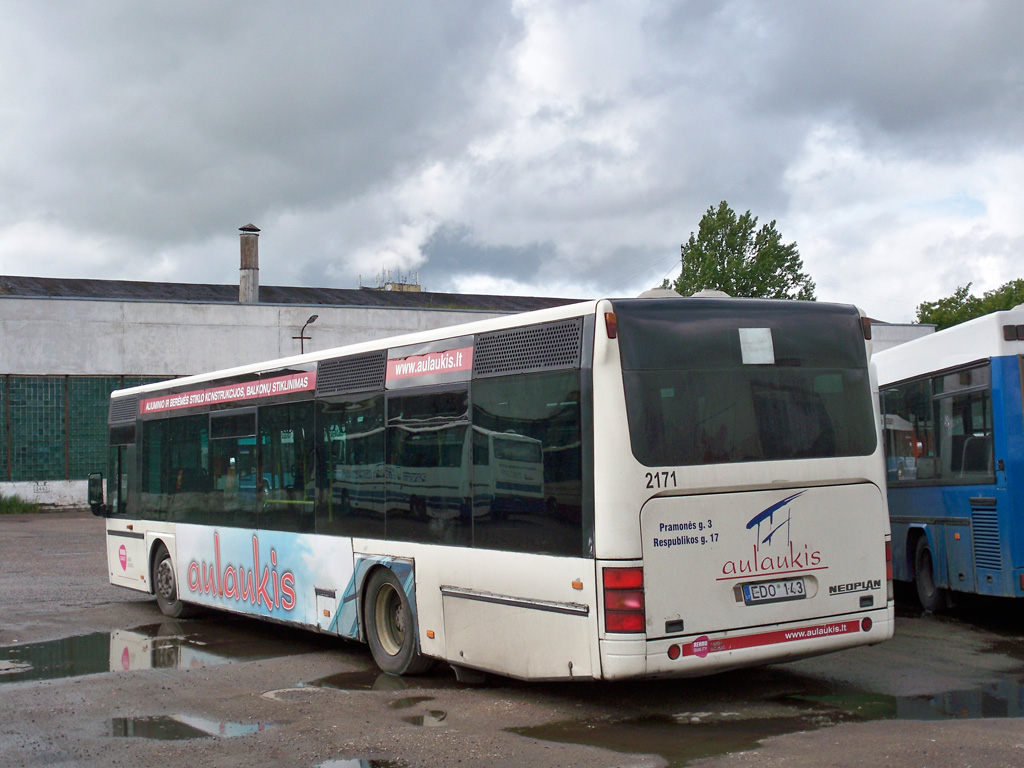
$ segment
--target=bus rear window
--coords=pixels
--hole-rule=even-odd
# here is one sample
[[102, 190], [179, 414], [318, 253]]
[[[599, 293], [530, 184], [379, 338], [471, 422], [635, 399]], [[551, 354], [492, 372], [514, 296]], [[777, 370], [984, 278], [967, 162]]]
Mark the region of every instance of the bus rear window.
[[802, 302], [725, 299], [681, 299], [677, 302], [615, 301], [632, 451], [645, 466], [673, 466], [868, 455], [875, 450], [876, 442], [866, 356], [859, 314], [853, 307]]

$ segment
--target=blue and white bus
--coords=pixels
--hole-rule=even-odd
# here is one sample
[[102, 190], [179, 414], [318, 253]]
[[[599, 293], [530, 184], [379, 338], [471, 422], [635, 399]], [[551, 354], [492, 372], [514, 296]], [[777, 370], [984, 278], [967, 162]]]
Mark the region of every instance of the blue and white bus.
[[596, 301], [324, 351], [114, 392], [110, 402], [110, 448], [106, 503], [100, 475], [91, 478], [91, 503], [106, 519], [108, 576], [113, 584], [153, 594], [164, 612], [175, 617], [194, 604], [252, 615], [367, 642], [378, 665], [387, 672], [412, 675], [437, 659], [457, 668], [529, 679], [614, 679], [693, 676], [804, 657], [887, 640], [894, 632], [878, 392], [872, 387], [865, 320], [855, 307], [809, 302], [680, 297]]
[[1009, 597], [1024, 597], [1024, 417], [1022, 413], [1022, 367], [1024, 359], [1024, 305], [1010, 311], [997, 312], [875, 354], [873, 359], [877, 368], [888, 463], [889, 504], [892, 533], [894, 579], [914, 582], [923, 607], [932, 611], [946, 606], [950, 591]]

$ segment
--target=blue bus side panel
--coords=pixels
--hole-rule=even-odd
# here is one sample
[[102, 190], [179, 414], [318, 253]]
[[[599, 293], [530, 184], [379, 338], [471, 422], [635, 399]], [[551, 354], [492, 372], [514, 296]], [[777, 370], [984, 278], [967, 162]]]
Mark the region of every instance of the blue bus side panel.
[[1003, 461], [1003, 470], [996, 472], [997, 485], [1005, 490], [1005, 496], [997, 496], [1001, 517], [998, 527], [1002, 538], [1002, 551], [1004, 572], [1008, 581], [1013, 581], [1006, 586], [1015, 594], [1024, 595], [1021, 585], [1021, 572], [1024, 567], [1024, 405], [1021, 388], [1021, 360], [1016, 357], [1005, 357], [992, 360], [994, 397], [993, 412], [995, 423], [995, 456], [997, 464]]
[[945, 540], [945, 558], [950, 588], [957, 591], [974, 592], [976, 585], [971, 526], [966, 524], [947, 524], [942, 527]]

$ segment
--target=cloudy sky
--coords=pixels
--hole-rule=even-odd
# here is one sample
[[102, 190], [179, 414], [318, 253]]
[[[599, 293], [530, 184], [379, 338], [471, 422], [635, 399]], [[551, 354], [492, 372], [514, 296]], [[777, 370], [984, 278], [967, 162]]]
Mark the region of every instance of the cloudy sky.
[[594, 0], [248, 2], [88, 0], [25, 3], [0, 0], [0, 274], [221, 283], [238, 281], [238, 227], [251, 222], [259, 227], [262, 284], [352, 287], [415, 275], [426, 290], [577, 297], [634, 295], [678, 274], [679, 249], [707, 209], [722, 200], [777, 226], [785, 242], [795, 241], [820, 299], [855, 303], [880, 320], [912, 321], [918, 303], [943, 297], [970, 281], [978, 294], [1024, 274], [1024, 4], [1007, 0], [774, 2]]

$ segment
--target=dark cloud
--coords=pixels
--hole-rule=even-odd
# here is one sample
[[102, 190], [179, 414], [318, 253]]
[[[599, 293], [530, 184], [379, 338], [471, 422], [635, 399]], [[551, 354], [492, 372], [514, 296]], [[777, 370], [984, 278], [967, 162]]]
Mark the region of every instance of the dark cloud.
[[[353, 286], [387, 270], [418, 274], [429, 288], [628, 295], [661, 282], [705, 210], [723, 200], [765, 222], [775, 219], [785, 239], [796, 241], [823, 298], [853, 299], [877, 316], [908, 320], [921, 295], [950, 293], [965, 263], [978, 263], [981, 289], [1020, 275], [1003, 244], [1020, 242], [1024, 163], [1019, 137], [1024, 131], [1024, 5], [1000, 2], [678, 2], [639, 6], [627, 3], [303, 2], [282, 6], [235, 2], [156, 4], [111, 0], [103, 2], [5, 4], [0, 49], [0, 273], [228, 282], [237, 278], [237, 227], [251, 221], [261, 227], [261, 278], [268, 283]], [[896, 251], [911, 278], [887, 274]]]
[[223, 229], [235, 210], [248, 210], [253, 217], [283, 208], [330, 206], [396, 174], [405, 165], [417, 165], [459, 150], [472, 133], [464, 118], [503, 36], [516, 28], [507, 11], [491, 5], [385, 3], [272, 6], [243, 3], [195, 3], [168, 10], [131, 3], [70, 4], [62, 15], [42, 6], [26, 6], [19, 14], [23, 34], [44, 44], [20, 46], [28, 78], [15, 89], [21, 108], [14, 130], [22, 158], [6, 162], [5, 184], [15, 184], [23, 213], [60, 207], [60, 217], [72, 225], [115, 231], [142, 241], [155, 236], [208, 236]]

